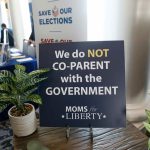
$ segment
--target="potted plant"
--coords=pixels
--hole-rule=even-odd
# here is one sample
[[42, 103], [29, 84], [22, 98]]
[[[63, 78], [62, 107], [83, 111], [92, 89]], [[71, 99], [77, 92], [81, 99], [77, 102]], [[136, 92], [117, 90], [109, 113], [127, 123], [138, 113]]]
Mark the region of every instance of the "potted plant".
[[30, 101], [34, 102], [38, 104], [42, 104], [42, 100], [40, 96], [34, 92], [38, 89], [38, 84], [48, 78], [44, 77], [41, 77], [41, 75], [49, 71], [49, 69], [41, 69], [33, 71], [29, 73], [26, 73], [26, 67], [22, 65], [16, 65], [13, 73], [7, 70], [1, 70], [0, 73], [0, 110], [6, 108], [9, 104], [13, 104], [14, 105], [8, 112], [8, 114], [13, 131], [15, 135], [19, 137], [22, 136], [26, 136], [31, 134], [36, 130], [37, 126], [35, 111], [34, 106], [26, 102]]
[[[145, 109], [147, 110], [145, 110], [147, 118], [146, 122], [144, 122], [144, 126], [146, 130], [148, 133], [146, 133], [149, 137], [150, 133], [150, 110]], [[150, 138], [148, 141], [148, 150], [150, 150]]]

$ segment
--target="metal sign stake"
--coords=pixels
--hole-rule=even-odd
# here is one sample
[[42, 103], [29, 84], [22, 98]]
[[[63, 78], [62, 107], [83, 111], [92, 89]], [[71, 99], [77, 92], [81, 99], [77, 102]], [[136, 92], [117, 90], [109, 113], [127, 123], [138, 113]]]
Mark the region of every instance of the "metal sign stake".
[[[70, 136], [70, 131], [71, 129], [69, 125], [67, 125], [66, 130], [66, 136], [67, 142], [69, 140]], [[93, 129], [91, 125], [89, 125], [90, 133], [91, 144], [92, 142], [93, 144]]]
[[93, 143], [93, 129], [91, 125], [89, 125], [90, 133], [91, 143]]
[[67, 125], [66, 132], [66, 136], [67, 142], [69, 140], [70, 136], [70, 129], [69, 125]]

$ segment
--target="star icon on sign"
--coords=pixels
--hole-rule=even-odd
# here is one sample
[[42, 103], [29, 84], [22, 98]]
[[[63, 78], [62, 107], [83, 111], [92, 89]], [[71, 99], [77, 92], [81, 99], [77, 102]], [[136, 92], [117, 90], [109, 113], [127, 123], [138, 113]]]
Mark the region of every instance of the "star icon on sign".
[[65, 118], [65, 116], [63, 115], [60, 117]]

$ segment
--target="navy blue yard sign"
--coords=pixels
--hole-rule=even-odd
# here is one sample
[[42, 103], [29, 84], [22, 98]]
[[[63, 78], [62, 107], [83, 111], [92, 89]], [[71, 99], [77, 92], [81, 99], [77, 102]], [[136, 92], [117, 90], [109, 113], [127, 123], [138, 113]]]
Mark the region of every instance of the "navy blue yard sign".
[[93, 127], [124, 127], [126, 123], [125, 94], [125, 75], [124, 52], [124, 41], [99, 41], [97, 42], [82, 42], [64, 43], [42, 44], [40, 46], [39, 54], [40, 64], [40, 68], [53, 68], [53, 70], [49, 72], [48, 79], [45, 83], [40, 86], [40, 93], [43, 99], [43, 103], [40, 109], [40, 122], [41, 126], [58, 127], [64, 127], [68, 125], [71, 127], [89, 127], [90, 124]]

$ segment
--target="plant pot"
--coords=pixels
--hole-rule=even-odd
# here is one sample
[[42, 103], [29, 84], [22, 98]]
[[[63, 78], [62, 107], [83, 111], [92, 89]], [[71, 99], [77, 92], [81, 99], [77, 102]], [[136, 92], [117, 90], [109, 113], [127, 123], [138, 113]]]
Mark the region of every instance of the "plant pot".
[[26, 136], [27, 136], [33, 133], [37, 128], [37, 123], [35, 111], [34, 106], [32, 104], [26, 103], [26, 104], [31, 106], [32, 107], [32, 111], [28, 114], [24, 116], [22, 116], [16, 117], [11, 115], [11, 110], [16, 106], [13, 106], [13, 107], [9, 109], [8, 114], [9, 118], [14, 134], [19, 137]]

